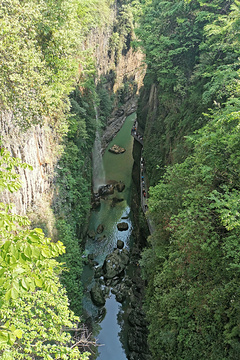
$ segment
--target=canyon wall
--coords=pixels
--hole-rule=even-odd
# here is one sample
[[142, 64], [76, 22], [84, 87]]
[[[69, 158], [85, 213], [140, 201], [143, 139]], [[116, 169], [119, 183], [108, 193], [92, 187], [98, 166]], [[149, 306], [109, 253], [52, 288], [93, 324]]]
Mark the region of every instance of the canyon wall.
[[[27, 130], [20, 129], [15, 123], [12, 112], [2, 111], [0, 115], [0, 129], [2, 146], [6, 147], [12, 155], [31, 165], [34, 170], [19, 170], [22, 184], [22, 188], [18, 193], [14, 194], [5, 193], [1, 195], [1, 201], [13, 202], [16, 206], [16, 212], [23, 215], [28, 214], [32, 220], [38, 217], [47, 218], [46, 221], [53, 216], [50, 207], [53, 198], [55, 177], [57, 164], [63, 150], [61, 143], [62, 139], [57, 135], [57, 131], [49, 123], [48, 119], [45, 118], [42, 125], [33, 126]], [[106, 87], [115, 94], [129, 78], [138, 88], [131, 92], [128, 99], [125, 99], [127, 104], [122, 104], [122, 108], [119, 112], [117, 101], [113, 110], [113, 115], [107, 124], [103, 138], [103, 147], [106, 147], [107, 142], [111, 139], [121, 126], [127, 115], [136, 110], [136, 99], [135, 95], [139, 90], [142, 85], [145, 69], [142, 63], [143, 59], [143, 55], [139, 52], [134, 51], [130, 46], [121, 53], [117, 60], [115, 55], [110, 50], [110, 44], [116, 22], [117, 10], [115, 5], [112, 10], [111, 16], [109, 20], [109, 24], [92, 30], [85, 40], [83, 47], [88, 50], [95, 60], [96, 64], [96, 83], [100, 80], [101, 76], [105, 76], [107, 80]], [[107, 128], [111, 128], [109, 132]]]

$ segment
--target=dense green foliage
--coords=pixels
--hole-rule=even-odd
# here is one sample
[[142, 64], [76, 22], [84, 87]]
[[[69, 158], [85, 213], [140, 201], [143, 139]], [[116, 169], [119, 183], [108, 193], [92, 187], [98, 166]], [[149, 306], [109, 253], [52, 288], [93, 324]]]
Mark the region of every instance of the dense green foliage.
[[73, 89], [79, 76], [79, 61], [84, 72], [87, 61], [82, 50], [82, 42], [89, 28], [95, 27], [104, 21], [106, 22], [112, 0], [93, 0], [89, 1], [81, 0], [56, 1], [46, 0], [40, 2], [35, 0], [27, 1], [13, 0], [9, 2], [1, 1], [0, 6], [1, 27], [0, 32], [0, 60], [2, 65], [0, 71], [0, 89], [1, 107], [10, 110], [14, 113], [15, 120], [23, 127], [27, 127], [34, 123], [41, 123], [43, 116], [47, 116], [57, 127], [57, 120], [62, 119], [58, 125], [60, 132], [65, 132], [65, 120], [70, 107], [68, 96]]
[[[59, 277], [61, 265], [54, 259], [65, 252], [62, 242], [53, 243], [45, 237], [41, 229], [30, 230], [30, 223], [27, 217], [15, 215], [11, 206], [0, 203], [0, 220], [1, 224], [0, 235], [0, 357], [5, 360], [22, 359], [32, 359], [37, 357], [43, 359], [77, 359], [81, 358], [78, 348], [72, 347], [71, 335], [63, 329], [72, 329], [79, 320], [69, 309], [69, 304], [64, 290], [60, 284]], [[0, 157], [0, 187], [1, 191], [6, 189], [11, 192], [18, 190], [20, 186], [19, 177], [15, 171], [16, 167], [28, 167], [17, 159], [11, 158], [8, 152], [2, 147]], [[87, 354], [83, 354], [82, 359], [87, 359]]]
[[[229, 6], [234, 1], [203, 1], [193, 0], [189, 2], [183, 1], [151, 1], [146, 5], [138, 32], [146, 54], [146, 61], [148, 65], [147, 74], [145, 81], [147, 87], [154, 83], [157, 85], [157, 91], [158, 105], [155, 104], [155, 112], [149, 115], [145, 134], [147, 165], [151, 180], [151, 184], [155, 184], [160, 178], [164, 172], [164, 165], [178, 161], [182, 161], [186, 154], [184, 136], [203, 126], [206, 121], [201, 114], [213, 105], [213, 101], [223, 103], [228, 93], [226, 82], [230, 85], [236, 75], [238, 50], [234, 43], [236, 39], [229, 28], [228, 22], [234, 20], [229, 17], [227, 22], [226, 14], [230, 11]], [[143, 127], [145, 122], [145, 113], [140, 106], [139, 121]], [[221, 27], [222, 33], [213, 38], [209, 35], [215, 32], [216, 27]], [[213, 23], [221, 13], [221, 22]], [[227, 35], [229, 43], [223, 40]]]
[[[149, 207], [157, 229], [149, 238], [149, 246], [143, 253], [142, 263], [144, 275], [148, 282], [145, 306], [150, 324], [149, 329], [149, 341], [154, 359], [222, 359], [238, 359], [240, 347], [239, 342], [240, 299], [239, 288], [240, 273], [239, 240], [240, 224], [239, 220], [240, 208], [239, 204], [240, 190], [239, 180], [240, 158], [239, 128], [240, 124], [239, 101], [239, 15], [240, 3], [229, 1], [148, 1], [139, 32], [145, 47], [149, 73], [146, 83], [149, 89], [154, 82], [158, 93], [156, 105], [159, 111], [153, 111], [153, 107], [141, 104], [141, 108], [149, 117], [145, 126], [145, 135], [144, 154], [153, 185], [150, 192]], [[143, 125], [143, 117], [139, 120]]]
[[[79, 321], [69, 309], [69, 305], [79, 315], [81, 311], [82, 232], [89, 209], [91, 177], [91, 165], [90, 154], [95, 134], [96, 118], [94, 102], [98, 103], [94, 82], [95, 70], [95, 62], [92, 56], [92, 49], [83, 51], [83, 42], [91, 29], [108, 24], [112, 0], [65, 0], [21, 1], [0, 2], [1, 33], [0, 40], [0, 59], [2, 65], [0, 71], [0, 97], [2, 112], [7, 111], [13, 114], [13, 119], [23, 130], [36, 124], [48, 123], [64, 142], [61, 159], [57, 165], [58, 173], [54, 206], [59, 241], [54, 243], [45, 237], [41, 229], [29, 230], [30, 224], [29, 219], [13, 214], [11, 205], [1, 204], [1, 268], [0, 272], [1, 320], [1, 354], [3, 359], [53, 359], [85, 359], [88, 355], [80, 355], [78, 350], [73, 345], [69, 334], [63, 330], [75, 327], [74, 322]], [[2, 151], [0, 181], [0, 191], [7, 187], [9, 191], [18, 190], [17, 175], [9, 172], [17, 166], [27, 167]], [[59, 282], [59, 277], [64, 285], [71, 300], [70, 305], [65, 292]], [[63, 262], [63, 268], [54, 258]]]
[[[60, 260], [64, 262], [67, 270], [62, 274], [62, 282], [66, 287], [68, 295], [71, 300], [71, 307], [77, 315], [81, 314], [81, 303], [82, 299], [81, 284], [82, 259], [84, 227], [90, 210], [91, 184], [91, 158], [90, 156], [95, 134], [95, 120], [94, 99], [93, 94], [87, 87], [82, 94], [77, 87], [70, 97], [72, 114], [69, 119], [70, 124], [68, 134], [65, 140], [65, 150], [58, 164], [58, 174], [56, 186], [56, 197], [53, 206], [57, 219], [57, 226], [59, 239], [63, 242], [66, 247], [66, 254], [62, 255]], [[92, 84], [92, 89], [94, 93], [94, 84]]]

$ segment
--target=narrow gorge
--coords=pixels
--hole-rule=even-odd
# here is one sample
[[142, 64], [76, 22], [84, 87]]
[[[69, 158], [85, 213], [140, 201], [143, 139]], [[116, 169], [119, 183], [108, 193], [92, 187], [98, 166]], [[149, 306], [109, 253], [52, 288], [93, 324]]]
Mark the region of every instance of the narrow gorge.
[[240, 217], [239, 70], [239, 35], [240, 3], [236, 0], [51, 0], [0, 0], [0, 268], [0, 357], [4, 360], [211, 360], [238, 360], [240, 345], [240, 271]]
[[[1, 202], [14, 204], [13, 212], [21, 217], [26, 216], [31, 220], [31, 229], [37, 228], [43, 231], [40, 236], [50, 237], [54, 243], [63, 242], [66, 251], [59, 250], [58, 260], [63, 262], [65, 269], [60, 277], [61, 284], [66, 289], [70, 307], [92, 333], [92, 338], [97, 336], [95, 322], [99, 322], [99, 310], [103, 314], [104, 308], [89, 313], [84, 292], [93, 293], [83, 285], [89, 280], [85, 256], [95, 262], [96, 250], [100, 255], [99, 264], [103, 265], [103, 258], [111, 253], [117, 245], [117, 240], [104, 250], [104, 245], [98, 239], [90, 246], [88, 236], [96, 209], [90, 212], [91, 198], [101, 185], [106, 185], [110, 175], [103, 174], [102, 153], [108, 153], [107, 148], [122, 126], [129, 123], [124, 136], [130, 144], [128, 150], [124, 156], [127, 171], [122, 186], [126, 187], [124, 199], [113, 197], [113, 206], [117, 208], [127, 201], [126, 218], [129, 214], [131, 202], [132, 154], [133, 139], [131, 135], [132, 120], [125, 120], [136, 111], [139, 92], [143, 82], [145, 67], [141, 51], [133, 49], [130, 44], [134, 37], [134, 21], [130, 4], [113, 1], [100, 3], [90, 17], [91, 4], [85, 5], [79, 1], [75, 22], [72, 26], [85, 17], [86, 22], [81, 28], [82, 33], [78, 42], [80, 46], [77, 82], [67, 97], [60, 93], [58, 108], [38, 110], [33, 108], [28, 115], [25, 110], [33, 106], [28, 100], [28, 79], [25, 79], [24, 59], [20, 56], [22, 67], [18, 68], [25, 83], [15, 82], [18, 93], [15, 103], [11, 103], [11, 93], [1, 113], [1, 140], [3, 160], [3, 167], [9, 153], [31, 167], [19, 167], [16, 172], [22, 186], [16, 193], [3, 183], [4, 190], [1, 194]], [[65, 64], [60, 64], [53, 53], [54, 40], [47, 24], [51, 17], [44, 17], [50, 3], [46, 3], [42, 9], [38, 9], [38, 20], [30, 13], [19, 28], [17, 24], [13, 26], [17, 40], [29, 22], [36, 33], [36, 41], [48, 41], [40, 44], [43, 54], [46, 58], [45, 67], [49, 67], [49, 71], [59, 71], [59, 86], [64, 76], [69, 76], [64, 69]], [[37, 281], [31, 286], [27, 280], [20, 279], [10, 284], [9, 296], [13, 294], [13, 286], [17, 289], [12, 302], [23, 287], [28, 291], [33, 291], [35, 286], [39, 287], [42, 280]], [[59, 11], [60, 17], [69, 14], [61, 25], [63, 29], [71, 17], [70, 11], [59, 2], [51, 11]], [[3, 331], [3, 344], [8, 344], [10, 338], [23, 339], [15, 324], [16, 332], [12, 336], [10, 330]], [[129, 243], [132, 231], [132, 224], [126, 242], [124, 268], [130, 267]], [[29, 262], [36, 251], [29, 242], [23, 260]], [[17, 22], [29, 8], [25, 1], [14, 15]], [[3, 14], [10, 22], [13, 18], [12, 10], [17, 3], [10, 7], [3, 7]], [[120, 328], [120, 332], [125, 332], [124, 338], [125, 358], [129, 355], [127, 340], [127, 331]], [[124, 172], [124, 163], [112, 175], [112, 180], [116, 181], [118, 174]], [[37, 88], [32, 99], [41, 103], [38, 92], [46, 90]], [[57, 36], [65, 42], [60, 26], [56, 31]], [[44, 291], [52, 291], [45, 285], [39, 288], [39, 294]], [[26, 42], [23, 46], [27, 50], [29, 45], [28, 32], [25, 37]], [[49, 32], [48, 39], [41, 32], [39, 26]], [[12, 359], [19, 350], [17, 345], [15, 350], [9, 352]], [[48, 57], [51, 51], [54, 60], [48, 63]], [[108, 333], [116, 325], [110, 323]], [[2, 352], [5, 359], [8, 355], [7, 350]], [[35, 354], [40, 357], [42, 347]], [[94, 254], [88, 254], [92, 246]], [[16, 263], [24, 255], [19, 254]], [[36, 262], [42, 260], [36, 255]], [[90, 298], [91, 303], [90, 308], [95, 306]], [[128, 290], [133, 287], [129, 282]], [[119, 341], [116, 333], [115, 341]], [[139, 356], [142, 349], [140, 344]], [[134, 355], [135, 344], [132, 349]], [[6, 80], [6, 92], [8, 84]]]

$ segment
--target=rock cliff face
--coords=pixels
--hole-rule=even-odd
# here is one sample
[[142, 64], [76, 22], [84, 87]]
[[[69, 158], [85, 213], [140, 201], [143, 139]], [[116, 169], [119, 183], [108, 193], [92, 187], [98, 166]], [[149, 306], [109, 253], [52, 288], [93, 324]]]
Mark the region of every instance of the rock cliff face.
[[[142, 86], [146, 68], [145, 64], [143, 63], [144, 57], [143, 53], [139, 50], [135, 51], [130, 45], [127, 49], [121, 51], [121, 55], [116, 58], [116, 53], [110, 49], [111, 47], [111, 40], [117, 19], [117, 9], [115, 4], [110, 17], [108, 25], [101, 28], [93, 29], [89, 35], [84, 45], [84, 49], [87, 49], [93, 52], [96, 61], [97, 77], [99, 80], [102, 75], [106, 76], [114, 73], [115, 80], [114, 78], [113, 92], [116, 92], [123, 85], [124, 79], [130, 78], [136, 82], [137, 86], [137, 94]], [[132, 33], [131, 36], [135, 36]]]
[[[116, 51], [111, 51], [111, 39], [113, 35], [114, 28], [116, 27], [117, 10], [116, 5], [112, 10], [112, 13], [108, 25], [104, 28], [93, 30], [89, 36], [87, 43], [87, 47], [93, 51], [96, 62], [97, 74], [98, 80], [103, 76], [106, 78], [107, 82], [104, 87], [116, 94], [124, 88], [124, 84], [130, 81], [130, 91], [126, 94], [125, 94], [123, 103], [119, 107], [118, 99], [116, 99], [116, 105], [111, 117], [108, 119], [107, 124], [102, 137], [102, 151], [104, 151], [109, 143], [120, 129], [124, 122], [127, 116], [136, 111], [137, 107], [137, 101], [140, 89], [143, 85], [143, 80], [145, 75], [146, 67], [144, 63], [144, 54], [139, 50], [135, 51], [132, 47], [128, 47], [127, 50], [121, 49], [121, 56], [116, 56]], [[131, 92], [131, 87], [136, 86]], [[135, 37], [132, 33], [128, 35]], [[127, 42], [127, 37], [124, 41]]]
[[[56, 135], [54, 130], [46, 121], [44, 125], [33, 126], [28, 131], [22, 131], [19, 127], [14, 124], [14, 119], [11, 113], [7, 112], [1, 112], [0, 117], [0, 123], [1, 139], [3, 146], [9, 150], [14, 157], [19, 157], [22, 161], [31, 165], [34, 170], [20, 170], [22, 187], [21, 191], [16, 194], [10, 194], [5, 193], [0, 200], [12, 201], [16, 206], [16, 212], [23, 215], [28, 212], [39, 213], [42, 217], [46, 212], [45, 202], [51, 204], [53, 193], [53, 187], [57, 162], [61, 152], [61, 145]], [[142, 85], [145, 69], [142, 64], [143, 56], [140, 52], [135, 52], [130, 48], [116, 60], [109, 52], [109, 44], [113, 31], [113, 26], [116, 15], [116, 7], [113, 7], [110, 22], [107, 26], [97, 29], [92, 30], [82, 47], [92, 51], [96, 60], [97, 78], [100, 79], [101, 75], [106, 75], [110, 78], [114, 71], [114, 81], [111, 80], [107, 86], [111, 87], [110, 91], [117, 92], [121, 87], [126, 79], [131, 78], [137, 85], [136, 93]], [[116, 109], [107, 126], [103, 141], [105, 147], [109, 141], [120, 128], [127, 115], [136, 110], [136, 98], [130, 94], [129, 99], [125, 99], [127, 103], [119, 115]]]
[[0, 115], [0, 126], [2, 137], [3, 146], [8, 149], [13, 156], [19, 158], [24, 162], [32, 166], [33, 170], [18, 169], [21, 180], [22, 186], [21, 190], [13, 194], [6, 192], [1, 194], [1, 201], [14, 203], [16, 213], [23, 215], [28, 213], [32, 213], [31, 219], [38, 222], [36, 217], [40, 216], [48, 226], [48, 233], [53, 236], [53, 223], [50, 221], [53, 217], [50, 208], [45, 204], [50, 204], [53, 194], [53, 189], [54, 171], [58, 157], [57, 150], [60, 146], [56, 142], [54, 131], [47, 125], [39, 125], [32, 127], [25, 132], [14, 123], [13, 115], [9, 112], [2, 112]]
[[55, 163], [57, 158], [54, 153], [56, 148], [56, 146], [53, 134], [48, 126], [41, 126], [39, 125], [32, 127], [26, 131], [21, 130], [14, 122], [13, 115], [9, 112], [2, 112], [0, 115], [0, 122], [3, 145], [7, 148], [14, 157], [18, 157], [24, 162], [30, 164], [33, 168], [33, 170], [26, 170], [20, 169], [19, 172], [22, 182], [22, 190], [16, 194], [4, 194], [4, 198], [14, 202], [19, 213], [26, 214], [28, 208], [32, 206], [49, 190], [53, 180], [53, 175]]

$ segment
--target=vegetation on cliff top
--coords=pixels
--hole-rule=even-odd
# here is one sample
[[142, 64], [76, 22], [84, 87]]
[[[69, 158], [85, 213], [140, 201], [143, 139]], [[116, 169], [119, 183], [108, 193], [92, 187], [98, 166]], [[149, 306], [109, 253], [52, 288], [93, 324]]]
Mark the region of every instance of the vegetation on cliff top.
[[[57, 261], [51, 258], [60, 256], [69, 272], [64, 271], [65, 276], [61, 276], [70, 296], [72, 296], [71, 306], [79, 315], [81, 298], [80, 280], [81, 272], [81, 250], [79, 242], [79, 233], [85, 216], [89, 209], [90, 189], [90, 166], [89, 155], [95, 132], [94, 125], [95, 114], [88, 114], [89, 102], [93, 100], [92, 96], [82, 98], [82, 107], [74, 94], [74, 88], [81, 85], [82, 92], [90, 92], [95, 70], [93, 60], [89, 52], [82, 52], [82, 43], [91, 28], [107, 22], [113, 0], [98, 0], [86, 1], [82, 0], [58, 1], [45, 0], [41, 2], [14, 0], [10, 2], [1, 2], [0, 10], [1, 24], [0, 57], [2, 65], [0, 72], [0, 84], [1, 110], [12, 112], [14, 121], [24, 129], [36, 124], [41, 124], [44, 118], [61, 136], [68, 133], [68, 138], [65, 137], [65, 150], [59, 165], [58, 189], [62, 192], [55, 205], [55, 210], [59, 212], [57, 224], [60, 239], [65, 242], [66, 250], [61, 242], [53, 243], [46, 237], [40, 229], [29, 230], [30, 224], [27, 218], [13, 215], [10, 205], [1, 204], [1, 267], [0, 350], [3, 359], [26, 359], [36, 357], [47, 359], [57, 358], [64, 359], [87, 358], [87, 354], [81, 355], [72, 342], [70, 334], [64, 330], [74, 327], [79, 320], [69, 309], [69, 303], [65, 290], [59, 282], [59, 277], [63, 269]], [[22, 166], [18, 160], [12, 159], [4, 152], [1, 159], [3, 168], [0, 174], [1, 190], [7, 187], [11, 191], [20, 187], [13, 172], [9, 173], [15, 166]], [[93, 93], [96, 87], [92, 85]]]
[[139, 122], [145, 126], [145, 134], [144, 155], [153, 186], [150, 193], [149, 206], [157, 228], [149, 238], [149, 246], [143, 253], [142, 264], [148, 284], [145, 306], [148, 314], [150, 335], [149, 340], [154, 359], [237, 359], [239, 355], [239, 308], [240, 300], [239, 287], [240, 273], [239, 240], [240, 224], [239, 219], [240, 207], [239, 203], [240, 193], [239, 179], [240, 159], [239, 127], [240, 123], [239, 102], [239, 15], [240, 3], [236, 1], [154, 1], [147, 2], [139, 31], [146, 54], [148, 69], [146, 83], [149, 89], [153, 83], [156, 88], [155, 108], [142, 103], [141, 108], [145, 114], [150, 110], [146, 124], [139, 113]]
[[2, 109], [10, 110], [14, 115], [14, 119], [24, 128], [36, 123], [41, 123], [43, 116], [47, 116], [55, 126], [60, 120], [59, 127], [64, 132], [64, 125], [70, 106], [68, 95], [74, 89], [76, 82], [79, 78], [79, 66], [81, 62], [81, 71], [84, 72], [88, 66], [82, 50], [82, 42], [88, 30], [104, 22], [108, 22], [108, 17], [112, 0], [93, 0], [89, 1], [81, 0], [56, 1], [46, 0], [40, 2], [35, 0], [27, 1], [12, 0], [11, 2], [0, 1], [0, 8], [1, 27], [0, 58], [1, 65], [0, 74], [0, 96]]
[[[14, 0], [10, 2], [0, 1], [1, 34], [0, 47], [0, 60], [2, 64], [0, 71], [0, 95], [2, 112], [6, 111], [13, 115], [12, 120], [24, 130], [36, 124], [48, 123], [63, 141], [65, 148], [57, 165], [56, 192], [53, 203], [59, 239], [63, 242], [52, 243], [40, 229], [29, 230], [30, 226], [28, 219], [13, 215], [10, 206], [1, 204], [3, 225], [1, 229], [1, 255], [3, 260], [0, 271], [1, 276], [0, 339], [0, 350], [3, 359], [28, 359], [36, 357], [46, 359], [86, 359], [88, 354], [79, 354], [77, 347], [73, 347], [70, 335], [65, 330], [73, 328], [78, 320], [69, 309], [70, 307], [77, 314], [81, 314], [81, 302], [82, 236], [85, 220], [89, 210], [91, 175], [91, 166], [90, 155], [95, 133], [95, 115], [94, 102], [99, 108], [100, 119], [105, 121], [111, 110], [113, 102], [109, 92], [99, 84], [97, 88], [94, 82], [95, 74], [95, 65], [90, 48], [83, 52], [83, 45], [90, 30], [108, 23], [113, 0], [62, 0], [24, 1]], [[132, 26], [132, 20], [129, 1], [121, 1], [115, 32], [119, 38], [117, 53], [127, 51], [130, 45]], [[18, 160], [12, 159], [8, 157], [6, 169], [0, 173], [0, 179], [5, 187], [5, 177], [10, 167], [22, 166]], [[13, 178], [8, 185], [9, 190], [18, 189], [19, 185]], [[64, 268], [56, 261], [54, 256], [64, 262]], [[65, 287], [59, 284], [59, 277]], [[69, 304], [65, 291], [71, 300]], [[5, 226], [9, 233], [3, 231]], [[8, 276], [11, 280], [4, 282]], [[129, 90], [126, 85], [125, 94]]]

